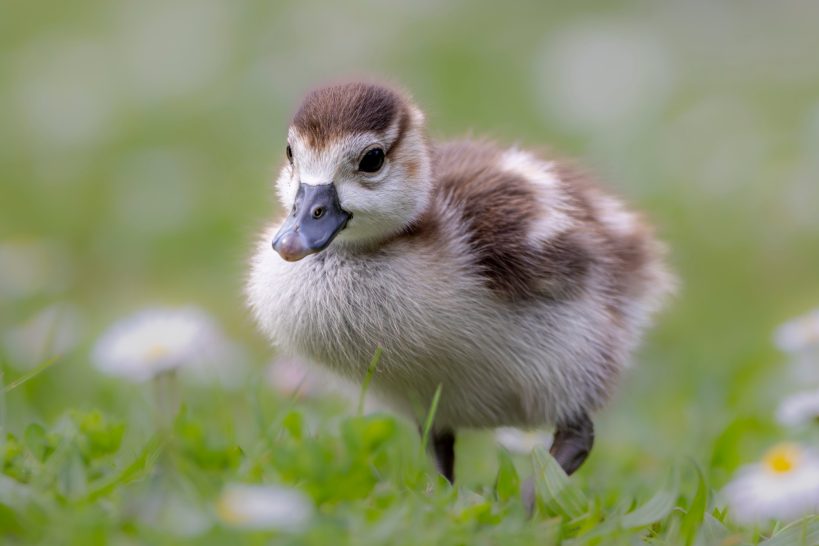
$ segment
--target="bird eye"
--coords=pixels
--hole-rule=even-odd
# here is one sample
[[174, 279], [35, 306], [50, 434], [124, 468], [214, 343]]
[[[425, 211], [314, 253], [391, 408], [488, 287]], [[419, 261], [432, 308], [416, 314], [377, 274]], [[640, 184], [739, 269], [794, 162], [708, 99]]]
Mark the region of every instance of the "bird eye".
[[293, 164], [293, 159], [292, 150], [290, 145], [287, 145], [286, 150], [286, 155], [288, 160], [291, 165]]
[[373, 148], [365, 153], [360, 162], [358, 167], [359, 171], [367, 173], [374, 173], [381, 169], [383, 165], [385, 155], [383, 149], [379, 148]]

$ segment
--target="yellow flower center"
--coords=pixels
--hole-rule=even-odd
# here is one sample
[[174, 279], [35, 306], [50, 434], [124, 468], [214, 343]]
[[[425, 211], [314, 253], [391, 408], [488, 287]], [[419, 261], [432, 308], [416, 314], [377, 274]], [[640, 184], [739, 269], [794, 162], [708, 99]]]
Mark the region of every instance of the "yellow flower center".
[[161, 359], [169, 354], [168, 348], [163, 345], [157, 344], [150, 347], [146, 350], [146, 358], [151, 361], [156, 361]]
[[801, 453], [798, 446], [791, 444], [783, 444], [773, 448], [767, 453], [763, 459], [764, 466], [770, 471], [777, 474], [782, 474], [790, 472], [798, 465]]
[[216, 510], [219, 517], [225, 522], [231, 524], [239, 524], [246, 523], [249, 519], [248, 515], [236, 508], [239, 503], [233, 494], [227, 493], [228, 494], [223, 494], [216, 504]]

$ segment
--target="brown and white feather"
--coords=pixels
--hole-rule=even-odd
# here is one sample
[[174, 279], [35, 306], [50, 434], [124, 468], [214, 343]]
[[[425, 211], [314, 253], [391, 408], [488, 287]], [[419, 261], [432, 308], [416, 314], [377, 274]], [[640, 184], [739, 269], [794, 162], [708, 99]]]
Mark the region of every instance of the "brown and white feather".
[[[247, 288], [249, 303], [261, 328], [281, 350], [302, 355], [350, 379], [360, 380], [377, 345], [385, 351], [372, 387], [401, 410], [411, 413], [414, 405], [426, 406], [439, 383], [444, 386], [436, 422], [443, 427], [538, 426], [565, 421], [603, 405], [655, 312], [674, 286], [664, 262], [664, 250], [644, 221], [577, 168], [557, 159], [542, 158], [526, 150], [473, 140], [433, 143], [426, 138], [423, 115], [405, 94], [385, 87], [355, 84], [309, 94], [290, 127], [289, 140], [299, 161], [283, 169], [278, 184], [285, 211], [291, 207], [297, 182], [336, 180], [341, 205], [353, 211], [353, 221], [326, 250], [294, 263], [286, 262], [269, 248], [276, 224], [264, 232], [254, 256]], [[382, 179], [357, 181], [343, 158], [373, 139], [384, 144], [388, 159]]]

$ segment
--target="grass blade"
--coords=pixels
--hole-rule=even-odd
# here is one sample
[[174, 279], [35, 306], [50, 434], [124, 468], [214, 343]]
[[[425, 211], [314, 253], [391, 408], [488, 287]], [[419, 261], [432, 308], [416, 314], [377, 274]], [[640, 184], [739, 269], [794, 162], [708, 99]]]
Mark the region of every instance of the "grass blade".
[[4, 389], [5, 394], [27, 382], [48, 369], [58, 361], [58, 357], [52, 357], [41, 364], [32, 370], [6, 385]]
[[627, 528], [636, 528], [648, 526], [663, 519], [671, 512], [675, 505], [679, 492], [679, 473], [675, 470], [669, 480], [668, 486], [658, 492], [647, 502], [625, 515], [621, 521], [622, 527]]
[[812, 515], [792, 523], [788, 525], [775, 534], [770, 538], [761, 543], [761, 546], [811, 546], [819, 543], [819, 517]]
[[111, 493], [119, 487], [137, 481], [146, 477], [152, 472], [157, 460], [165, 445], [159, 438], [151, 438], [147, 443], [136, 458], [117, 475], [112, 479], [88, 492], [84, 498], [83, 502], [91, 503]]
[[521, 490], [520, 478], [509, 454], [504, 450], [499, 450], [499, 467], [496, 478], [495, 485], [495, 495], [498, 500], [502, 502], [508, 502], [519, 497]]
[[535, 488], [537, 499], [552, 514], [565, 516], [570, 519], [579, 518], [587, 513], [589, 503], [582, 491], [571, 481], [557, 461], [541, 446], [532, 451], [532, 459], [534, 471]]
[[671, 511], [674, 507], [677, 495], [667, 490], [661, 490], [654, 495], [650, 500], [633, 511], [622, 517], [622, 526], [625, 528], [638, 528], [648, 526], [665, 518]]
[[2, 369], [0, 369], [0, 468], [5, 468], [6, 459], [6, 451], [5, 447], [6, 441], [6, 411], [5, 396], [7, 391], [4, 386], [4, 374]]
[[426, 451], [431, 430], [437, 410], [442, 390], [442, 384], [439, 384], [434, 394], [429, 411], [426, 418], [423, 431], [421, 449], [422, 447], [422, 452]]
[[377, 346], [369, 365], [363, 381], [359, 397], [357, 412], [358, 416], [363, 415], [366, 394], [382, 355], [382, 346]]
[[689, 508], [682, 520], [681, 527], [681, 533], [684, 539], [684, 545], [689, 546], [695, 543], [705, 516], [708, 498], [708, 488], [702, 471], [698, 465], [694, 462], [694, 467], [697, 473], [698, 481], [697, 490]]

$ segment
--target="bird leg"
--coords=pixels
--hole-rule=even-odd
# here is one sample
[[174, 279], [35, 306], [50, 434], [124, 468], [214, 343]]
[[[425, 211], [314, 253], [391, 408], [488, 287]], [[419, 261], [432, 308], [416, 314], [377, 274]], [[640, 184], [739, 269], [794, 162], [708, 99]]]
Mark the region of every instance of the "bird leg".
[[591, 420], [585, 412], [580, 417], [561, 425], [558, 425], [555, 431], [550, 453], [569, 476], [581, 466], [588, 456], [592, 448], [594, 439], [594, 428]]
[[[592, 448], [594, 439], [594, 428], [591, 420], [585, 412], [578, 418], [557, 426], [553, 438], [550, 453], [555, 459], [567, 475], [571, 475], [581, 466], [588, 456]], [[535, 502], [535, 485], [533, 477], [528, 477], [521, 485], [521, 496], [527, 514], [531, 517], [534, 512]]]
[[[567, 475], [571, 475], [581, 466], [588, 456], [592, 448], [594, 440], [594, 426], [588, 415], [584, 413], [580, 417], [557, 426], [550, 449], [550, 453], [555, 459]], [[455, 433], [450, 428], [440, 431], [435, 431], [431, 433], [432, 448], [439, 471], [450, 483], [454, 483], [454, 471], [455, 455], [454, 451]]]
[[454, 451], [455, 437], [455, 433], [450, 429], [446, 429], [441, 431], [433, 431], [431, 434], [432, 448], [439, 471], [450, 483], [454, 483], [454, 471], [455, 455]]

